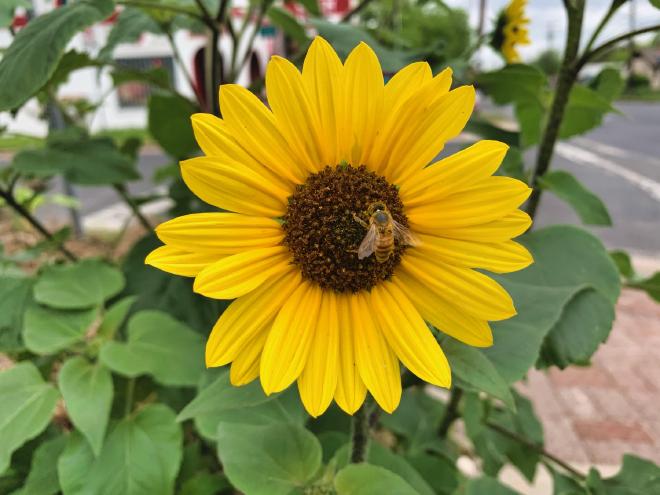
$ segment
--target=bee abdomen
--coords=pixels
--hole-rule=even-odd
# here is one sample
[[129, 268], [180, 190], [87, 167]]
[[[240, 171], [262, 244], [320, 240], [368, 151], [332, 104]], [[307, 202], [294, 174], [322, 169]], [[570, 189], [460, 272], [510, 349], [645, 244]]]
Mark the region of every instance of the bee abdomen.
[[374, 251], [375, 257], [377, 262], [382, 263], [386, 262], [394, 251], [394, 237], [392, 233], [380, 236], [377, 240]]

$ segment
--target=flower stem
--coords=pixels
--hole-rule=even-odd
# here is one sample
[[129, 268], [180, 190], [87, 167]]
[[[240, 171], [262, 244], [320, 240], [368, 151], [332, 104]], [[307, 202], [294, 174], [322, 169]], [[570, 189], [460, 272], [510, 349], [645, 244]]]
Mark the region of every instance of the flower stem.
[[369, 436], [369, 418], [367, 412], [367, 403], [365, 402], [355, 413], [352, 418], [351, 456], [350, 461], [352, 463], [360, 463], [365, 461], [368, 446]]
[[580, 41], [585, 2], [581, 0], [565, 1], [568, 20], [567, 38], [563, 61], [560, 70], [555, 93], [547, 123], [543, 134], [531, 180], [532, 193], [526, 208], [529, 215], [534, 219], [541, 195], [541, 190], [539, 186], [539, 179], [546, 173], [549, 168], [570, 92], [577, 78], [576, 62]]

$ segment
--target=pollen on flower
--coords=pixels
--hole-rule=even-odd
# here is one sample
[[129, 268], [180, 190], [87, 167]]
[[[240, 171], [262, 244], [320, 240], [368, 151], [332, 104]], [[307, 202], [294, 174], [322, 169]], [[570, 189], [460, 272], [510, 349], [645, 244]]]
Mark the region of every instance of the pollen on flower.
[[357, 292], [364, 289], [369, 290], [381, 281], [389, 279], [399, 262], [405, 246], [395, 243], [395, 250], [386, 262], [378, 263], [373, 255], [359, 261], [356, 250], [367, 233], [364, 226], [355, 220], [353, 213], [369, 223], [367, 211], [370, 205], [376, 202], [384, 203], [395, 220], [404, 226], [409, 226], [397, 188], [382, 177], [362, 166], [358, 167], [336, 165], [310, 175], [304, 184], [299, 185], [288, 200], [288, 208], [284, 218], [283, 228], [285, 232], [284, 244], [290, 249], [295, 264], [299, 266], [304, 278], [315, 282], [323, 288], [341, 292]]

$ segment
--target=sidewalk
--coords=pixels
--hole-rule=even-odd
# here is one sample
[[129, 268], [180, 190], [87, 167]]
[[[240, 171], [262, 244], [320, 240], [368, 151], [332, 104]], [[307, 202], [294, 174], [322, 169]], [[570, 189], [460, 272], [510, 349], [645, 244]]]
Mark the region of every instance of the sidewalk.
[[572, 367], [562, 371], [555, 369], [546, 374], [538, 371], [530, 372], [528, 381], [521, 389], [533, 402], [544, 427], [546, 448], [552, 453], [576, 466], [597, 465], [618, 465], [624, 453], [632, 453], [660, 464], [660, 306], [641, 291], [624, 290], [617, 305], [617, 317], [608, 341], [597, 350], [590, 368]]

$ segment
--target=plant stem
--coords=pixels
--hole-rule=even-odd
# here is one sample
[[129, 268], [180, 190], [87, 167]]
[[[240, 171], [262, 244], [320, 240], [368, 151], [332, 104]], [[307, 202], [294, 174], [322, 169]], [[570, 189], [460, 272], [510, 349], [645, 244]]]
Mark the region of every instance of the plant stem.
[[341, 20], [341, 22], [347, 22], [354, 16], [360, 12], [370, 4], [372, 0], [362, 0], [359, 4], [347, 13], [344, 16]]
[[[18, 202], [10, 192], [0, 189], [0, 195], [10, 207], [26, 220], [39, 232], [47, 239], [52, 242], [55, 242], [53, 234], [33, 215], [21, 204]], [[57, 243], [57, 248], [71, 261], [77, 261], [77, 257], [65, 247], [63, 243]]]
[[581, 480], [586, 479], [586, 475], [583, 473], [577, 470], [564, 461], [545, 450], [542, 445], [539, 445], [522, 436], [515, 432], [513, 432], [495, 423], [494, 423], [488, 421], [484, 424], [491, 429], [535, 451], [536, 452]]
[[625, 1], [617, 0], [612, 0], [610, 7], [603, 18], [594, 31], [586, 46], [584, 50], [585, 53], [589, 51], [595, 42], [597, 38], [616, 11], [625, 3]]
[[558, 77], [557, 85], [550, 112], [543, 134], [531, 180], [532, 193], [526, 208], [528, 213], [533, 219], [536, 213], [542, 192], [539, 186], [539, 179], [546, 173], [549, 168], [570, 92], [577, 77], [577, 72], [575, 64], [579, 47], [585, 3], [584, 0], [576, 0], [572, 2], [565, 2], [568, 20], [567, 37], [563, 60]]
[[132, 197], [128, 193], [124, 185], [115, 185], [114, 188], [134, 214], [142, 226], [149, 232], [153, 230], [153, 227], [147, 219], [142, 213]]
[[127, 382], [125, 402], [124, 416], [128, 416], [131, 412], [133, 407], [134, 396], [135, 386], [135, 378], [129, 378]]
[[369, 420], [367, 412], [367, 403], [366, 402], [356, 411], [352, 418], [351, 456], [349, 461], [352, 463], [360, 463], [365, 462], [369, 438]]
[[446, 438], [450, 427], [454, 420], [459, 417], [458, 407], [464, 391], [461, 388], [454, 386], [450, 393], [450, 398], [442, 420], [438, 429], [438, 433], [441, 438]]
[[610, 40], [595, 48], [589, 51], [585, 50], [585, 51], [576, 64], [576, 71], [578, 71], [588, 62], [598, 56], [612, 49], [621, 42], [641, 34], [657, 31], [660, 31], [660, 24], [650, 26], [626, 33]]
[[188, 84], [194, 93], [200, 108], [203, 106], [204, 99], [200, 92], [200, 90], [194, 82], [192, 76], [185, 65], [174, 39], [173, 35], [169, 28], [164, 30], [169, 42], [171, 46], [173, 56], [177, 64], [181, 69]]

